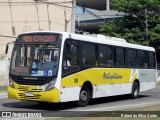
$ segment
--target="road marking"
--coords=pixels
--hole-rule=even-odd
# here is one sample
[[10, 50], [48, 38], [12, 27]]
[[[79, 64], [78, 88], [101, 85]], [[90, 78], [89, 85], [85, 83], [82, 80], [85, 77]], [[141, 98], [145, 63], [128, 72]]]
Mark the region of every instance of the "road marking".
[[144, 103], [136, 104], [129, 105], [117, 106], [112, 107], [102, 108], [91, 109], [85, 110], [77, 110], [80, 111], [104, 111], [108, 110], [111, 111], [115, 109], [120, 110], [116, 108], [122, 108], [135, 107], [141, 107], [149, 105], [158, 104], [160, 103], [160, 101], [157, 102]]

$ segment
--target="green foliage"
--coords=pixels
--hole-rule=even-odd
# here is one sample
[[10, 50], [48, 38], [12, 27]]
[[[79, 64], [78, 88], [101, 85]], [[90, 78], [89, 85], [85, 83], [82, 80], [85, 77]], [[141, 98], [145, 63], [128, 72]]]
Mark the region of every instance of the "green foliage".
[[[106, 24], [100, 26], [100, 32], [103, 34], [110, 36], [118, 37], [126, 39], [129, 42], [139, 44], [146, 45], [149, 43], [153, 46], [158, 50], [160, 46], [160, 0], [111, 0], [111, 8], [112, 10], [116, 10], [125, 14], [123, 17], [115, 19], [111, 19], [106, 21]], [[145, 12], [145, 8], [147, 11], [148, 31], [148, 41], [147, 39], [145, 29], [146, 27], [145, 23], [146, 19]], [[135, 15], [138, 17], [133, 17], [133, 15]]]

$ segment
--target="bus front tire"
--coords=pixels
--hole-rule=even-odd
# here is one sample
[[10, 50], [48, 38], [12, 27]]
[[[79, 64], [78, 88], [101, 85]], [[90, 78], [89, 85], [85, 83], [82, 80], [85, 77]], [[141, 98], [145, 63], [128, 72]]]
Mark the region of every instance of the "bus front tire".
[[132, 91], [131, 95], [132, 99], [134, 99], [138, 98], [139, 90], [139, 84], [136, 82], [134, 82], [132, 86]]
[[90, 94], [88, 89], [86, 88], [88, 87], [83, 87], [80, 92], [79, 99], [79, 101], [77, 103], [79, 107], [82, 107], [86, 106], [89, 102], [89, 95], [90, 97], [89, 93]]

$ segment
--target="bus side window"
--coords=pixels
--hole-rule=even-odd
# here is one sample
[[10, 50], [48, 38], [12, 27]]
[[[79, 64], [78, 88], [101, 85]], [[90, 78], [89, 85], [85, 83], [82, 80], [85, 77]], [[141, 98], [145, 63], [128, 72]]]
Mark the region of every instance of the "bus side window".
[[96, 61], [96, 59], [98, 60], [98, 58], [96, 58], [96, 49], [96, 45], [88, 43], [85, 43], [84, 41], [82, 48], [82, 59], [81, 57], [82, 61], [82, 65], [85, 66], [96, 66], [97, 63], [98, 65], [98, 61]]
[[136, 58], [137, 60], [137, 55], [136, 50], [132, 49], [127, 49], [126, 63], [126, 67], [129, 68], [136, 68], [137, 66], [137, 61]]
[[100, 66], [104, 66], [111, 67], [113, 65], [112, 54], [113, 54], [112, 47], [106, 46], [100, 46], [99, 51], [99, 52]]
[[149, 60], [149, 55], [147, 51], [145, 53], [145, 68], [146, 68], [150, 67], [148, 66], [149, 62], [148, 64]]
[[149, 68], [153, 68], [152, 69], [156, 67], [155, 58], [155, 53], [151, 52], [149, 52]]
[[117, 47], [116, 49], [115, 47], [115, 66], [118, 67], [124, 67], [125, 63], [124, 64], [125, 60], [125, 58], [124, 54], [125, 56], [124, 52], [124, 48]]
[[137, 54], [138, 60], [138, 67], [141, 68], [145, 68], [145, 52], [141, 50], [138, 50]]
[[76, 45], [69, 44], [66, 42], [64, 47], [63, 60], [63, 67], [62, 65], [63, 69], [63, 75], [65, 75], [73, 72], [79, 70], [79, 47]]

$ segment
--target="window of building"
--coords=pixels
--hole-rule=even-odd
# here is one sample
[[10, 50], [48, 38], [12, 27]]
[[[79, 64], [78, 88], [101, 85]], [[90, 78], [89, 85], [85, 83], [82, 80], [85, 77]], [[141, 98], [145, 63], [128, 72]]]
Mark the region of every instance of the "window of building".
[[112, 50], [112, 47], [106, 46], [100, 46], [99, 49], [99, 65], [102, 66], [110, 66], [108, 67], [112, 66], [113, 62], [112, 57], [112, 52], [113, 54]]
[[124, 67], [124, 61], [125, 63], [124, 54], [124, 48], [117, 47], [116, 49], [115, 47], [115, 66], [118, 67]]

